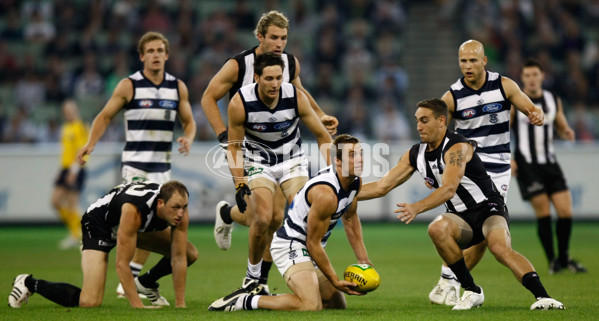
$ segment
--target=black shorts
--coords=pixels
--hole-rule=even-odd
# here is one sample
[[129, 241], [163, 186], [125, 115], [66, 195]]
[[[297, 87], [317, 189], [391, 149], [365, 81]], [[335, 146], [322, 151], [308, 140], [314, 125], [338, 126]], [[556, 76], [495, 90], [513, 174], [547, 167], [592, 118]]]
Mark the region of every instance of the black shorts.
[[518, 167], [518, 171], [517, 180], [521, 195], [524, 200], [529, 200], [534, 196], [545, 193], [545, 194], [550, 195], [561, 191], [568, 190], [565, 177], [558, 163], [546, 164], [533, 164], [527, 163], [519, 157], [516, 157], [516, 163]]
[[66, 169], [62, 169], [59, 173], [58, 177], [55, 181], [55, 186], [60, 186], [72, 191], [80, 192], [83, 188], [86, 175], [86, 171], [83, 167], [79, 171], [74, 185], [67, 184], [66, 179], [70, 169]]
[[83, 245], [82, 250], [90, 249], [102, 251], [107, 253], [111, 251], [116, 245], [116, 235], [113, 240], [112, 231], [107, 229], [101, 225], [96, 223], [92, 220], [90, 218], [88, 214], [84, 214], [81, 221], [82, 235], [82, 241]]
[[463, 219], [471, 228], [473, 233], [471, 242], [465, 248], [481, 243], [485, 239], [483, 233], [483, 224], [490, 216], [497, 215], [504, 217], [509, 225], [510, 222], [508, 210], [502, 198], [497, 199], [490, 199], [483, 203], [481, 203], [473, 209], [458, 213], [453, 213]]

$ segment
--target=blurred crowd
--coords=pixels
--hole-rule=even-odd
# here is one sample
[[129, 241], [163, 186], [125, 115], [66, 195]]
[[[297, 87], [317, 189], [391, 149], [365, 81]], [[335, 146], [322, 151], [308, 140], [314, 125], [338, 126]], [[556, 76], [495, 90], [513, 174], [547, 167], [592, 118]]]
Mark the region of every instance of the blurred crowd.
[[[198, 128], [197, 141], [216, 140], [200, 106], [201, 95], [212, 77], [229, 57], [258, 44], [252, 32], [261, 13], [272, 9], [282, 11], [290, 20], [289, 40], [286, 49], [300, 60], [302, 82], [326, 113], [335, 115], [340, 121], [339, 132], [348, 132], [361, 138], [388, 141], [407, 141], [416, 138], [410, 126], [411, 115], [406, 115], [405, 96], [409, 88], [409, 78], [401, 64], [402, 56], [406, 55], [405, 34], [411, 0], [272, 0], [257, 2], [246, 0], [227, 1], [215, 0], [2, 0], [0, 4], [0, 142], [13, 143], [58, 142], [60, 119], [59, 106], [64, 99], [72, 97], [79, 103], [85, 121], [90, 122], [103, 106], [119, 80], [141, 68], [136, 48], [138, 37], [148, 30], [161, 31], [171, 41], [171, 50], [166, 70], [186, 82]], [[599, 18], [599, 0], [540, 1], [536, 0], [490, 1], [437, 0], [429, 3], [439, 7], [439, 19], [447, 21], [447, 26], [461, 27], [465, 37], [476, 38], [484, 43], [492, 65], [501, 67], [499, 71], [517, 80], [520, 66], [528, 56], [537, 56], [546, 67], [547, 88], [554, 90], [564, 99], [568, 116], [581, 138], [591, 140], [598, 134], [597, 122], [592, 116], [599, 108], [599, 49], [597, 45]], [[123, 121], [113, 121], [103, 141], [124, 141]]]

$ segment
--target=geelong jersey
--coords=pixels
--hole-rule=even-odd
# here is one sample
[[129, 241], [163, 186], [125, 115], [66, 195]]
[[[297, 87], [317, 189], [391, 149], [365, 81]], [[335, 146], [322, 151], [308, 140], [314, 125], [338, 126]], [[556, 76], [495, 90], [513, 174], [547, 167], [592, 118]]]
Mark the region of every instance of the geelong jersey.
[[527, 117], [521, 113], [516, 113], [516, 118], [513, 127], [516, 144], [516, 154], [520, 156], [528, 163], [543, 164], [552, 163], [556, 163], [556, 159], [554, 151], [553, 140], [553, 126], [557, 112], [557, 96], [548, 91], [543, 90], [541, 98], [531, 98], [533, 103], [544, 111], [545, 115], [544, 126], [536, 126], [530, 123]]
[[[471, 160], [466, 164], [465, 173], [460, 182], [455, 195], [445, 203], [448, 212], [457, 213], [463, 212], [483, 202], [491, 197], [501, 197], [477, 153], [473, 153]], [[448, 149], [455, 144], [464, 142], [469, 143], [471, 142], [463, 136], [448, 131], [439, 147], [432, 151], [426, 151], [427, 145], [424, 143], [416, 144], [410, 149], [409, 156], [410, 164], [419, 172], [426, 182], [436, 189], [440, 187], [445, 166], [444, 157]]]
[[146, 78], [140, 70], [129, 77], [133, 84], [134, 95], [132, 99], [125, 107], [124, 115], [126, 130], [126, 144], [122, 156], [122, 164], [130, 166], [149, 173], [154, 172], [164, 172], [170, 170], [173, 131], [179, 107], [178, 79], [166, 72], [161, 85], [156, 85]]
[[338, 205], [336, 212], [332, 213], [328, 229], [321, 241], [322, 246], [325, 247], [333, 229], [343, 214], [346, 213], [358, 192], [361, 184], [361, 179], [357, 176], [346, 191], [342, 188], [338, 177], [334, 167], [330, 166], [321, 170], [318, 175], [308, 181], [305, 185], [296, 195], [289, 208], [288, 215], [282, 227], [277, 230], [276, 235], [281, 238], [289, 240], [297, 240], [306, 246], [307, 225], [308, 215], [311, 205], [307, 198], [309, 190], [316, 185], [329, 185], [337, 195]]
[[157, 197], [159, 193], [161, 185], [156, 183], [148, 182], [133, 183], [118, 185], [87, 208], [86, 213], [95, 226], [101, 227], [107, 231], [112, 231], [112, 238], [116, 240], [116, 234], [120, 222], [122, 205], [126, 203], [130, 203], [136, 206], [141, 216], [141, 225], [138, 232], [148, 232], [164, 230], [168, 226], [167, 222], [159, 218], [156, 214]]
[[84, 123], [80, 119], [72, 122], [66, 123], [62, 126], [61, 135], [62, 150], [61, 161], [61, 166], [64, 170], [64, 168], [68, 168], [75, 162], [78, 150], [85, 145], [88, 137], [88, 130]]
[[486, 81], [480, 89], [474, 90], [466, 85], [463, 77], [450, 86], [450, 90], [454, 100], [455, 110], [451, 116], [455, 121], [456, 132], [476, 142], [478, 146], [476, 151], [483, 162], [487, 171], [495, 173], [501, 173], [510, 170], [510, 128], [509, 124], [511, 104], [505, 95], [501, 82], [501, 75], [497, 73], [486, 71]]
[[289, 83], [282, 83], [279, 94], [279, 100], [277, 106], [272, 109], [267, 106], [258, 98], [258, 85], [254, 83], [243, 87], [238, 91], [243, 102], [245, 113], [245, 139], [244, 143], [246, 160], [271, 166], [293, 158], [300, 157], [304, 155], [301, 143], [300, 130], [298, 126], [299, 121], [296, 90], [295, 86]]
[[[254, 62], [256, 55], [256, 47], [246, 50], [231, 59], [235, 59], [237, 61], [239, 69], [238, 74], [238, 79], [229, 92], [229, 96], [233, 97], [238, 90], [242, 87], [249, 84], [254, 83]], [[294, 55], [284, 52], [281, 56], [285, 63], [285, 67], [283, 71], [283, 81], [288, 82], [292, 81], [295, 74], [295, 60]]]

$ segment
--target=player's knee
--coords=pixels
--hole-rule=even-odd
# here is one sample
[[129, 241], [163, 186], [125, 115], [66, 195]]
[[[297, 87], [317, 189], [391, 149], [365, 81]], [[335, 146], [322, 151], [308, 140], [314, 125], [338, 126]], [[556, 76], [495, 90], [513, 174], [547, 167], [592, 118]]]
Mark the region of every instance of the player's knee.
[[189, 266], [195, 262], [198, 258], [199, 257], [199, 253], [196, 247], [192, 245], [188, 244], [187, 253], [187, 258], [188, 266]]
[[323, 308], [323, 303], [317, 300], [310, 300], [308, 301], [302, 301], [302, 304], [299, 310], [304, 311], [321, 311]]
[[102, 298], [98, 298], [94, 297], [93, 298], [81, 296], [79, 302], [79, 307], [85, 307], [83, 308], [90, 307], [98, 307], [100, 306], [102, 302]]
[[266, 233], [269, 228], [271, 224], [271, 217], [269, 217], [262, 215], [256, 215], [252, 223], [253, 227], [260, 233]]
[[435, 221], [428, 225], [428, 231], [429, 237], [433, 240], [442, 239], [448, 236], [447, 225], [442, 221]]
[[504, 244], [488, 244], [489, 251], [500, 261], [503, 261], [503, 258], [508, 255], [513, 250]]

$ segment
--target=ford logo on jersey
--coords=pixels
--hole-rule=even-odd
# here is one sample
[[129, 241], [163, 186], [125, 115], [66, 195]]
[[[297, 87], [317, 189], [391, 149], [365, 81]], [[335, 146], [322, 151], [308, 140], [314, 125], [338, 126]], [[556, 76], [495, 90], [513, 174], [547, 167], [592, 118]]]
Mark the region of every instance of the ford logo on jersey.
[[160, 107], [167, 108], [174, 108], [176, 107], [176, 103], [174, 101], [170, 100], [161, 100], [159, 103]]
[[494, 104], [489, 104], [484, 106], [482, 109], [485, 112], [490, 113], [494, 113], [499, 111], [502, 109], [502, 105], [498, 103], [492, 103]]
[[254, 124], [250, 127], [254, 130], [259, 131], [265, 131], [267, 128], [268, 127], [264, 124]]
[[274, 128], [276, 130], [284, 130], [288, 128], [292, 125], [292, 121], [286, 121], [275, 125]]
[[143, 100], [139, 101], [139, 106], [142, 107], [149, 107], [153, 106], [153, 104], [152, 100]]
[[474, 109], [467, 109], [462, 112], [462, 117], [466, 118], [470, 118], [476, 115], [476, 110]]

